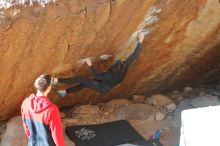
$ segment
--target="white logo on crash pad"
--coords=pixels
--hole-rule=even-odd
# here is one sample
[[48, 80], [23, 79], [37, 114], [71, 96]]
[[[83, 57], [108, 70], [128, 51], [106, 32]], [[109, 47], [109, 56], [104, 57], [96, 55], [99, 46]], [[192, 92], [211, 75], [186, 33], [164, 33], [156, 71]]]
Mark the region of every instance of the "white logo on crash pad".
[[88, 140], [96, 136], [95, 132], [91, 130], [87, 129], [84, 127], [79, 130], [75, 131], [75, 133], [79, 139], [83, 140], [87, 139]]

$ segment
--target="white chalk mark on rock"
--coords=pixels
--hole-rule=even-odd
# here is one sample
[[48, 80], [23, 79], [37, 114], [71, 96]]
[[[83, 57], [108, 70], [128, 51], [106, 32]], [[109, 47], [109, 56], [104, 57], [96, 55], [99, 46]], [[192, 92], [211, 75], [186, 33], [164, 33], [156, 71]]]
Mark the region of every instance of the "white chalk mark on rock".
[[86, 59], [89, 58], [91, 58], [92, 62], [93, 61], [97, 58], [95, 57], [87, 57], [82, 59], [81, 58], [78, 62], [79, 64], [83, 64], [86, 63]]
[[56, 2], [56, 0], [0, 0], [0, 9], [4, 8], [5, 9], [9, 8], [13, 6], [20, 5], [28, 6], [32, 6], [34, 2], [36, 2], [43, 7], [45, 7], [45, 4], [52, 2]]
[[14, 10], [12, 15], [15, 16], [21, 13], [21, 10], [19, 9], [15, 9], [17, 10]]
[[5, 32], [9, 29], [10, 29], [13, 23], [12, 20], [12, 18], [4, 13], [5, 12], [0, 12], [0, 32]]
[[159, 21], [159, 17], [157, 16], [149, 16], [145, 21], [146, 26], [152, 25], [158, 22]]
[[161, 12], [162, 10], [159, 8], [155, 6], [154, 6], [150, 7], [150, 8], [148, 12], [150, 15], [157, 14]]
[[106, 54], [102, 55], [99, 57], [101, 61], [102, 60], [109, 60], [107, 59], [112, 58], [113, 55], [109, 54]]

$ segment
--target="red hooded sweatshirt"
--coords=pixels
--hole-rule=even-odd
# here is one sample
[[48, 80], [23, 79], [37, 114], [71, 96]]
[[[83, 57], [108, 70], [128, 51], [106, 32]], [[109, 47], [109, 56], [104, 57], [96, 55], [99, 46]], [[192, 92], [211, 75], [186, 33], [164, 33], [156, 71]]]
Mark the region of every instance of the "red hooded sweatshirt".
[[26, 134], [28, 138], [28, 146], [65, 146], [64, 142], [62, 126], [61, 120], [60, 113], [57, 106], [51, 103], [49, 99], [47, 97], [43, 96], [37, 96], [33, 94], [26, 98], [23, 102], [21, 107], [21, 111], [24, 129]]

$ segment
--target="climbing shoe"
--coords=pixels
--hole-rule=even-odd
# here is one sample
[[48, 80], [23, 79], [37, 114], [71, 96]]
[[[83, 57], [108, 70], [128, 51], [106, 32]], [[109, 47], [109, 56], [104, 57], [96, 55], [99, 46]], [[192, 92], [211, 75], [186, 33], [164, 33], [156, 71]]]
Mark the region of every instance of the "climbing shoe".
[[66, 90], [59, 90], [55, 92], [58, 94], [56, 95], [63, 97], [65, 97], [67, 95]]

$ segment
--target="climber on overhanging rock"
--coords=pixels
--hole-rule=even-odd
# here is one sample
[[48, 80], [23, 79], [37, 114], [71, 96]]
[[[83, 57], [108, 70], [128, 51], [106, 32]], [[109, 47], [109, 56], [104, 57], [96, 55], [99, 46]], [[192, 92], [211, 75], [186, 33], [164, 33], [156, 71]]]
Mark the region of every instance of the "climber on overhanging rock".
[[57, 78], [53, 77], [51, 82], [54, 86], [55, 85], [59, 83], [72, 84], [76, 84], [76, 85], [65, 90], [60, 90], [55, 92], [59, 95], [63, 97], [70, 93], [76, 92], [84, 88], [89, 88], [94, 90], [98, 92], [106, 92], [121, 82], [124, 78], [127, 72], [129, 66], [137, 57], [141, 49], [145, 33], [143, 31], [138, 33], [137, 40], [138, 38], [138, 43], [135, 49], [135, 50], [125, 61], [117, 60], [116, 61], [106, 72], [98, 73], [96, 71], [92, 64], [91, 58], [86, 58], [85, 61], [86, 62], [93, 77], [93, 79], [88, 79], [87, 77], [83, 77], [79, 76], [70, 78]]

